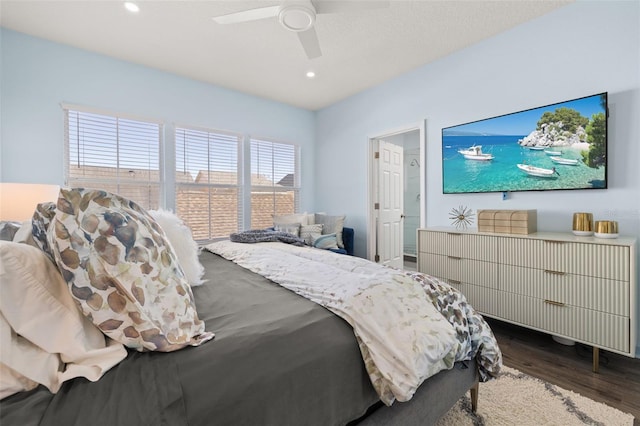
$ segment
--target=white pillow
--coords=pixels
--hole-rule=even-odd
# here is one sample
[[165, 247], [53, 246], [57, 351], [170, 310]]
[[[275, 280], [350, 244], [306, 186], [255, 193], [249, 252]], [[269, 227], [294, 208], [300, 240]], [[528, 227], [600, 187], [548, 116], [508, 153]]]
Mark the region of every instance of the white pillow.
[[204, 268], [199, 261], [199, 256], [200, 249], [192, 236], [191, 229], [176, 215], [172, 212], [167, 210], [157, 209], [159, 210], [148, 210], [149, 214], [153, 217], [163, 230], [175, 251], [175, 253], [189, 283], [192, 287], [200, 285], [205, 281], [202, 278], [204, 274]]
[[27, 391], [33, 382], [41, 383], [55, 393], [63, 382], [75, 377], [85, 377], [92, 381], [98, 380], [105, 372], [125, 358], [127, 353], [123, 346], [109, 339], [80, 312], [70, 293], [65, 281], [56, 267], [40, 249], [26, 244], [0, 241], [0, 370], [12, 372], [2, 383], [0, 394], [5, 395], [22, 387]]

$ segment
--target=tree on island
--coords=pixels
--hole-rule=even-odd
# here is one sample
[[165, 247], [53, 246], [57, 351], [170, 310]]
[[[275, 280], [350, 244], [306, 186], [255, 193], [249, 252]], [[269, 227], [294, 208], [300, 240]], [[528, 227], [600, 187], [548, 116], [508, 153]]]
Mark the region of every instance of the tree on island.
[[541, 130], [544, 124], [546, 124], [563, 131], [571, 133], [575, 133], [577, 128], [581, 127], [585, 128], [589, 124], [589, 119], [583, 116], [577, 111], [570, 108], [562, 107], [555, 110], [553, 113], [548, 111], [543, 114], [537, 124], [537, 130]]
[[590, 167], [597, 168], [606, 164], [606, 118], [604, 113], [592, 114], [592, 118], [585, 130], [587, 134], [587, 140], [590, 145], [589, 150], [582, 152], [583, 161]]

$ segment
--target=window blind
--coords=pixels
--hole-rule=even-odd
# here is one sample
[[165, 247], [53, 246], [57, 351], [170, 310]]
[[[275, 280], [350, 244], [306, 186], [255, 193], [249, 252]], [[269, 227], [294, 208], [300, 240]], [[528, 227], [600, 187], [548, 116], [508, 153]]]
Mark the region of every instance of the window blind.
[[299, 210], [300, 175], [299, 170], [299, 147], [296, 145], [256, 139], [251, 139], [250, 143], [251, 161], [251, 226], [254, 230], [272, 226], [273, 222], [273, 215], [279, 215], [295, 213]]
[[160, 202], [161, 178], [160, 163], [161, 125], [157, 123], [130, 119], [123, 117], [70, 109], [65, 109], [65, 182], [66, 186], [104, 189], [130, 199], [147, 209], [158, 208]]
[[228, 237], [230, 233], [236, 232], [242, 228], [242, 192], [241, 165], [238, 160], [242, 137], [238, 134], [188, 128], [176, 128], [176, 212], [191, 229], [195, 240], [202, 241]]

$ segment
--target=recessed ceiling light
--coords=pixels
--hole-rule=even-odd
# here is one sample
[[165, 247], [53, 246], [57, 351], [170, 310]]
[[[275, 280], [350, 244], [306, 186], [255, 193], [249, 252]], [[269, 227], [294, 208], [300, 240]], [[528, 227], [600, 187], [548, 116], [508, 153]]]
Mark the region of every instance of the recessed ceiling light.
[[136, 4], [132, 2], [126, 2], [125, 1], [124, 6], [128, 11], [135, 13], [139, 12], [139, 6]]
[[314, 78], [316, 74], [312, 71], [308, 71], [306, 74], [306, 77], [312, 79], [310, 78]]

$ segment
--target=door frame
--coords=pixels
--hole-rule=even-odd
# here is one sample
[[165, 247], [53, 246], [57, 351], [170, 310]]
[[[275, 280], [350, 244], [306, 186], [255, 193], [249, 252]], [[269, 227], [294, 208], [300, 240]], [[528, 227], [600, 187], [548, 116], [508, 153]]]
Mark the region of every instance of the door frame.
[[367, 259], [375, 262], [377, 235], [376, 221], [377, 215], [374, 205], [377, 199], [376, 187], [374, 183], [376, 180], [378, 169], [375, 162], [375, 154], [378, 148], [378, 140], [418, 130], [420, 139], [419, 142], [420, 150], [419, 155], [421, 167], [420, 168], [420, 227], [424, 227], [426, 223], [426, 161], [427, 157], [426, 152], [426, 120], [422, 120], [414, 125], [409, 125], [390, 130], [368, 137], [368, 157], [367, 161], [368, 167], [368, 176], [367, 183], [368, 187], [367, 198]]

